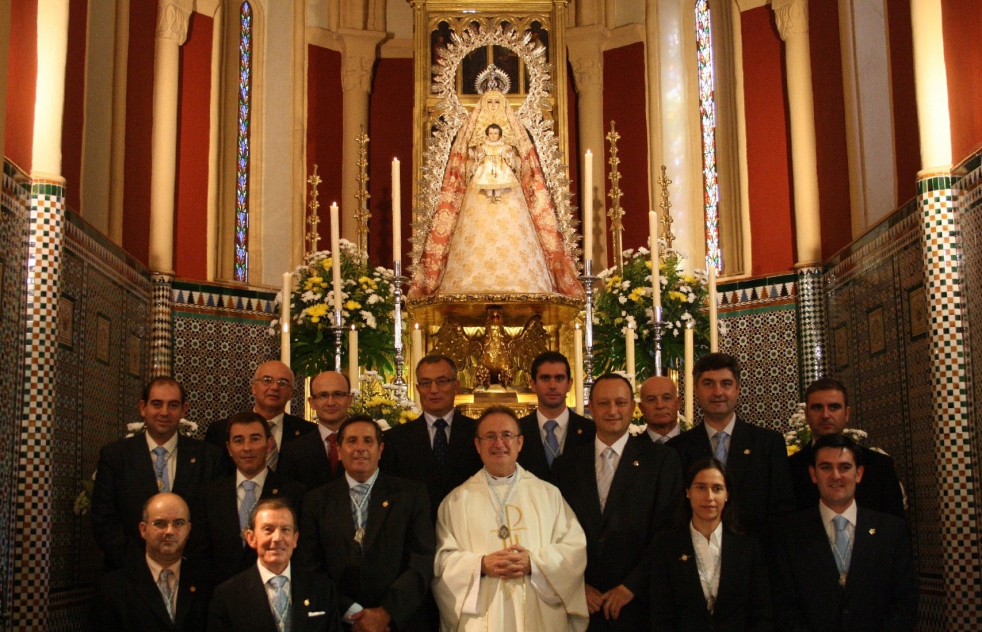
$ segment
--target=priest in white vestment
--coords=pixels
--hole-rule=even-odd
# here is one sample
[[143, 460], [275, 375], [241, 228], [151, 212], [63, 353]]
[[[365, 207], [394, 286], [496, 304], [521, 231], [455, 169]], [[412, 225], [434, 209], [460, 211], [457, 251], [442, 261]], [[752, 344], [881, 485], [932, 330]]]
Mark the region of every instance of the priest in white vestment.
[[553, 632], [586, 630], [589, 618], [585, 595], [586, 537], [576, 517], [555, 486], [541, 480], [516, 464], [523, 442], [516, 414], [506, 407], [491, 407], [478, 420], [476, 444], [485, 467], [450, 493], [440, 506], [436, 528], [437, 546], [433, 592], [440, 610], [442, 631], [534, 631]]

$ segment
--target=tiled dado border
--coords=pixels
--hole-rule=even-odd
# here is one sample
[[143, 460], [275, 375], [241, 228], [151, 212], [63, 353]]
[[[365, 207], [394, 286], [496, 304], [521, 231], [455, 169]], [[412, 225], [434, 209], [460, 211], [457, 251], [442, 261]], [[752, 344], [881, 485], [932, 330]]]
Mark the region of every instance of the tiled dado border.
[[174, 280], [172, 286], [172, 311], [177, 312], [185, 312], [197, 314], [207, 314], [252, 320], [270, 320], [278, 315], [274, 305], [277, 293], [273, 291], [237, 286], [179, 280]]
[[719, 283], [717, 289], [717, 303], [720, 317], [725, 318], [730, 315], [743, 315], [779, 309], [793, 309], [797, 299], [797, 279], [795, 273], [763, 277], [732, 282]]
[[907, 247], [921, 235], [923, 229], [919, 213], [920, 207], [916, 197], [893, 213], [857, 240], [832, 257], [822, 266], [826, 290], [830, 289], [841, 284], [857, 274], [861, 274], [878, 265], [884, 260]]

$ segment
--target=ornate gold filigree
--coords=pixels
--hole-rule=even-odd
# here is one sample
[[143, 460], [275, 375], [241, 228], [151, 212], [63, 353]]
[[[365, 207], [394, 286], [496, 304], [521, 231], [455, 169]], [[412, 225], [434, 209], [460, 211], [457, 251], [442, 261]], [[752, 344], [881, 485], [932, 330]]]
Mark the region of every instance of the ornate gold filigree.
[[658, 221], [661, 225], [660, 234], [661, 238], [664, 239], [667, 248], [671, 248], [675, 237], [671, 229], [673, 221], [670, 211], [672, 204], [669, 199], [668, 187], [673, 181], [666, 176], [666, 165], [661, 165], [661, 175], [656, 182], [661, 188], [661, 201], [659, 206], [662, 211], [662, 215]]
[[358, 253], [368, 255], [368, 246], [369, 220], [371, 216], [368, 204], [369, 194], [367, 185], [369, 178], [367, 171], [368, 162], [367, 157], [367, 145], [370, 139], [364, 132], [364, 126], [361, 126], [359, 135], [355, 139], [359, 147], [359, 158], [357, 164], [359, 171], [357, 178], [359, 187], [355, 196], [357, 203], [354, 215], [357, 225]]
[[311, 187], [310, 196], [310, 201], [308, 204], [309, 212], [306, 223], [310, 226], [305, 237], [307, 248], [307, 256], [318, 251], [319, 233], [318, 234], [319, 214], [318, 216], [319, 203], [318, 199], [319, 193], [318, 187], [322, 181], [317, 172], [319, 166], [315, 163], [312, 175], [306, 180]]
[[623, 271], [622, 253], [623, 249], [623, 224], [622, 219], [625, 213], [620, 203], [623, 194], [619, 186], [620, 179], [619, 166], [620, 160], [618, 156], [617, 142], [621, 137], [615, 129], [615, 121], [610, 120], [610, 132], [605, 136], [610, 145], [610, 157], [608, 161], [610, 168], [609, 179], [611, 183], [611, 188], [608, 194], [611, 200], [611, 207], [607, 214], [611, 219], [611, 231], [613, 235], [614, 259], [618, 276], [622, 275]]

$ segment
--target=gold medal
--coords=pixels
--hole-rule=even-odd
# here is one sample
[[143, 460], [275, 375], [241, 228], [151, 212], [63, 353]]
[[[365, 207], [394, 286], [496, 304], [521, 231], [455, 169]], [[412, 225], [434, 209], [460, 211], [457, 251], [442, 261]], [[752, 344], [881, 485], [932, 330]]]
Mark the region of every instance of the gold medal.
[[509, 528], [505, 525], [501, 525], [497, 533], [499, 538], [503, 540], [507, 540], [510, 536], [510, 532]]
[[847, 574], [846, 572], [841, 572], [839, 578], [839, 585], [845, 587], [846, 584]]
[[361, 544], [364, 538], [365, 534], [365, 530], [362, 528], [358, 528], [355, 533], [354, 540], [356, 543]]
[[164, 480], [163, 482], [162, 478], [157, 478], [157, 483], [158, 491], [163, 491], [165, 487]]

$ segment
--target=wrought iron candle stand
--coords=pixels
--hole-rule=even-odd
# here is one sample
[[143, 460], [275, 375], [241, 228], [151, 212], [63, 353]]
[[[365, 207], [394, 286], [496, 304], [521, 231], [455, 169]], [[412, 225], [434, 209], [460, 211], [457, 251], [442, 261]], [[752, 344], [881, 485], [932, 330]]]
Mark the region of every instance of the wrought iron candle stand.
[[599, 278], [593, 274], [593, 261], [588, 259], [584, 265], [584, 274], [578, 278], [583, 284], [586, 294], [584, 340], [584, 392], [583, 401], [589, 401], [589, 393], [594, 383], [593, 372], [593, 321], [594, 299], [594, 284]]
[[394, 263], [393, 295], [394, 299], [394, 328], [395, 368], [396, 375], [393, 383], [398, 387], [403, 397], [407, 396], [407, 384], [403, 377], [405, 358], [403, 351], [404, 347], [402, 337], [402, 286], [410, 280], [402, 274], [402, 261], [397, 259]]
[[661, 342], [666, 326], [662, 318], [662, 307], [655, 307], [653, 315], [654, 316], [653, 323], [655, 342], [655, 376], [662, 376], [662, 353]]
[[334, 324], [329, 328], [333, 331], [335, 340], [335, 371], [339, 373], [342, 371], [342, 338], [346, 330], [343, 324], [341, 310], [336, 310], [335, 313]]

